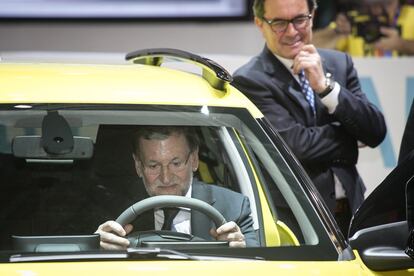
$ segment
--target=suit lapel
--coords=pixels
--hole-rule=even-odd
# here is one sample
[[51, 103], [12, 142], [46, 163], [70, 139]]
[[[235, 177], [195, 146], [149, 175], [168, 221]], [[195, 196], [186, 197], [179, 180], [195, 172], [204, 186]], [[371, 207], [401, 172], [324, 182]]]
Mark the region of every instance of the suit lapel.
[[[209, 220], [207, 216], [195, 210], [191, 210], [191, 224], [192, 234], [199, 237], [203, 238], [207, 240], [211, 240], [211, 237], [209, 233], [210, 228], [213, 227], [211, 220]], [[212, 190], [205, 184], [201, 184], [198, 180], [194, 178], [192, 186], [192, 197], [203, 201], [211, 205], [213, 205], [215, 201], [212, 194]]]
[[[270, 52], [266, 46], [262, 53], [262, 59], [266, 73], [269, 75], [275, 85], [289, 98], [302, 110], [306, 117], [306, 121], [311, 125], [315, 125], [315, 119], [309, 104], [306, 99], [297, 80], [293, 76], [289, 70]], [[317, 109], [318, 104], [316, 104]]]

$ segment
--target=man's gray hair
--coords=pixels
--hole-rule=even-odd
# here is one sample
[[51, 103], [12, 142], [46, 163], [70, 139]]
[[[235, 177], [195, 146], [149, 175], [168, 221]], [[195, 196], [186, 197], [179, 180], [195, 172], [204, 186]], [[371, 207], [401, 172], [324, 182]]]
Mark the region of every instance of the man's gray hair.
[[197, 150], [199, 146], [199, 140], [196, 132], [194, 127], [182, 126], [139, 126], [133, 135], [133, 143], [134, 153], [139, 152], [139, 143], [140, 139], [153, 140], [164, 140], [174, 134], [182, 134], [186, 138], [188, 146], [189, 146], [190, 152]]

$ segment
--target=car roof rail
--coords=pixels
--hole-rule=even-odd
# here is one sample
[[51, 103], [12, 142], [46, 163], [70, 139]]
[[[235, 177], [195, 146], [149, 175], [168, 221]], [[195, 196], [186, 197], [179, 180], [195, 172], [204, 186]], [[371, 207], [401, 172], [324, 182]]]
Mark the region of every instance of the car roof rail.
[[125, 59], [134, 63], [158, 66], [162, 65], [164, 61], [164, 56], [176, 60], [186, 62], [190, 62], [202, 68], [202, 77], [214, 88], [222, 91], [226, 91], [226, 84], [232, 82], [233, 79], [230, 73], [220, 65], [209, 59], [186, 51], [168, 48], [154, 48], [150, 49], [144, 49], [131, 52], [126, 55]]

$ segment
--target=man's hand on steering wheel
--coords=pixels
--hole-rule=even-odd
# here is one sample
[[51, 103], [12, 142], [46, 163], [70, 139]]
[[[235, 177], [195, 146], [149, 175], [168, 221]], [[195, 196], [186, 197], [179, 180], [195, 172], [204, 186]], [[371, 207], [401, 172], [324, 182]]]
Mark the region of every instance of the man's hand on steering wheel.
[[118, 217], [116, 221], [108, 221], [100, 225], [97, 230], [96, 233], [100, 234], [100, 245], [103, 249], [114, 250], [121, 250], [126, 249], [130, 244], [131, 237], [126, 236], [131, 233], [133, 227], [130, 223], [136, 219], [143, 212], [159, 207], [171, 206], [174, 207], [184, 207], [197, 210], [204, 213], [213, 221], [216, 226], [220, 226], [216, 229], [211, 229], [210, 235], [217, 240], [222, 241], [228, 241], [230, 247], [245, 247], [246, 245], [244, 236], [239, 227], [234, 221], [226, 222], [226, 220], [220, 212], [212, 206], [202, 201], [197, 199], [180, 196], [162, 195], [164, 196], [154, 196], [140, 201], [130, 206]]
[[[95, 233], [100, 234], [100, 244], [101, 248], [108, 250], [126, 250], [130, 243], [127, 238], [123, 238], [127, 235], [132, 231], [133, 227], [131, 224], [128, 224], [123, 227], [118, 223], [114, 221], [107, 221], [99, 226]], [[211, 229], [210, 232], [211, 236], [215, 238], [216, 240], [229, 241], [229, 247], [245, 247], [246, 245], [244, 235], [241, 233], [240, 229], [236, 223], [231, 221], [224, 224], [216, 229]]]
[[128, 239], [124, 238], [127, 235], [132, 231], [133, 227], [131, 224], [127, 224], [123, 227], [118, 223], [114, 221], [107, 221], [99, 226], [95, 233], [100, 234], [100, 244], [101, 248], [108, 250], [126, 250], [130, 243]]
[[216, 240], [229, 241], [229, 247], [246, 247], [245, 237], [244, 236], [241, 231], [239, 227], [233, 220], [222, 225], [218, 228], [216, 229], [212, 228], [210, 231], [210, 235], [214, 237]]

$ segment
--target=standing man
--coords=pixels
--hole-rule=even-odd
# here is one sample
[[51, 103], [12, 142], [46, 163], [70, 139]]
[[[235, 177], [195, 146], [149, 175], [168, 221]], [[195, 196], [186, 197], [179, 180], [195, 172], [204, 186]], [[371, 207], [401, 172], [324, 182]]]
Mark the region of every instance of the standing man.
[[364, 199], [365, 188], [355, 166], [358, 158], [358, 145], [366, 145], [372, 147], [379, 145], [385, 137], [386, 128], [383, 116], [377, 108], [369, 102], [361, 89], [357, 74], [350, 57], [346, 54], [331, 50], [316, 49], [312, 43], [312, 20], [317, 6], [315, 0], [255, 0], [254, 5], [255, 23], [265, 37], [266, 45], [261, 53], [235, 72], [233, 84], [256, 104], [271, 123], [279, 132], [301, 162], [335, 217], [342, 230], [347, 233], [350, 218]]

